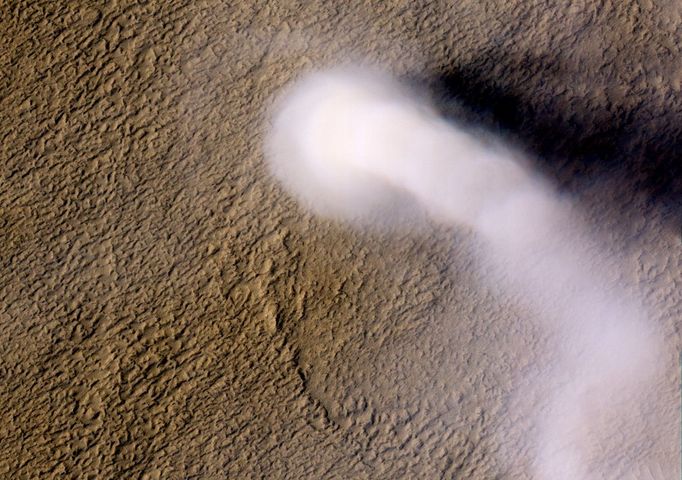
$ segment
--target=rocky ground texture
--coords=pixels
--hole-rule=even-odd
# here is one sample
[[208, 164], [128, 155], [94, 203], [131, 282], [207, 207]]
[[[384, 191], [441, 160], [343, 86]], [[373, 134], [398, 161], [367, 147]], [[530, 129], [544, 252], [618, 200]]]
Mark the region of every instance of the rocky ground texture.
[[[269, 104], [281, 88], [308, 70], [351, 61], [372, 63], [460, 103], [449, 112], [505, 134], [536, 156], [538, 166], [560, 189], [573, 194], [605, 242], [623, 255], [623, 274], [640, 287], [672, 352], [679, 350], [682, 309], [682, 56], [682, 5], [671, 0], [577, 1], [564, 6], [538, 0], [430, 1], [395, 0], [307, 1], [7, 1], [0, 8], [0, 478], [345, 478], [531, 478], [529, 445], [523, 442], [528, 422], [509, 405], [513, 393], [542, 363], [544, 338], [515, 298], [501, 298], [481, 282], [474, 264], [475, 235], [464, 229], [430, 225], [418, 230], [370, 231], [319, 219], [302, 210], [268, 175], [261, 151]], [[678, 472], [678, 360], [670, 354], [656, 395], [664, 428], [631, 451], [648, 461], [633, 478], [663, 478], [664, 472]], [[612, 471], [621, 479], [626, 457]]]

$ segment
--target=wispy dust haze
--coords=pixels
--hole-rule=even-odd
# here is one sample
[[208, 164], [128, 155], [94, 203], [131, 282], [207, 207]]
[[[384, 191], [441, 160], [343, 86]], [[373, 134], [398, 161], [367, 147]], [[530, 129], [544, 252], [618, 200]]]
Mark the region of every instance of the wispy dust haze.
[[[534, 478], [560, 480], [603, 478], [606, 466], [623, 457], [618, 431], [630, 416], [636, 415], [644, 393], [658, 375], [662, 343], [636, 296], [609, 280], [608, 270], [617, 267], [598, 248], [568, 201], [559, 197], [547, 183], [532, 171], [522, 153], [459, 128], [441, 116], [435, 106], [385, 74], [348, 68], [311, 74], [289, 89], [277, 104], [266, 144], [266, 156], [273, 174], [293, 196], [320, 215], [349, 221], [370, 217], [374, 212], [398, 210], [406, 197], [435, 218], [454, 224], [465, 224], [479, 234], [485, 246], [480, 261], [492, 267], [488, 280], [510, 294], [523, 298], [555, 343], [555, 361], [535, 388], [548, 393], [546, 404], [534, 414], [531, 447]], [[640, 458], [630, 460], [635, 467]]]

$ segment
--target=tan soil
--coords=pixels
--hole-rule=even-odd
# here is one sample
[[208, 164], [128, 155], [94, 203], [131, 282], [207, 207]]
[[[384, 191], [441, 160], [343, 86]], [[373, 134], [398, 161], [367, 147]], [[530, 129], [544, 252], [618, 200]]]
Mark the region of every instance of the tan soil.
[[[521, 416], [509, 418], [509, 399], [544, 357], [542, 336], [515, 299], [501, 299], [481, 283], [472, 264], [475, 239], [468, 231], [431, 226], [417, 232], [366, 232], [314, 218], [296, 205], [267, 174], [260, 151], [267, 105], [279, 89], [307, 69], [362, 59], [427, 83], [446, 74], [461, 89], [466, 112], [485, 123], [501, 121], [523, 145], [545, 155], [541, 167], [567, 188], [581, 191], [586, 212], [608, 243], [625, 251], [625, 274], [640, 284], [673, 351], [680, 346], [682, 244], [679, 229], [679, 157], [682, 120], [682, 7], [675, 1], [576, 1], [566, 7], [538, 1], [192, 1], [143, 2], [5, 1], [0, 7], [0, 478], [522, 478], [530, 459], [523, 437], [528, 422]], [[656, 466], [636, 478], [677, 469], [677, 368], [672, 355], [655, 404], [667, 421], [658, 435], [639, 448], [624, 431], [624, 444]], [[511, 458], [504, 442], [515, 445]]]

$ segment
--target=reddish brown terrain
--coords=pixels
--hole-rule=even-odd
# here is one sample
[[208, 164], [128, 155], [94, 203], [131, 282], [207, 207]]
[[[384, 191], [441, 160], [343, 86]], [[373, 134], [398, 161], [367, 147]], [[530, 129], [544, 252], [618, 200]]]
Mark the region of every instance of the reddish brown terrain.
[[447, 112], [502, 133], [536, 157], [537, 166], [559, 189], [573, 195], [600, 242], [618, 256], [624, 279], [635, 285], [654, 314], [650, 320], [665, 339], [663, 373], [642, 410], [643, 422], [617, 432], [606, 447], [614, 462], [599, 478], [669, 479], [679, 477], [679, 329], [682, 318], [682, 60], [682, 5], [671, 0], [577, 1], [565, 6], [542, 1], [211, 1], [6, 1], [0, 8], [0, 479], [76, 478], [211, 479], [290, 478], [351, 479], [440, 478], [483, 479], [533, 478], [530, 408], [543, 401], [519, 392], [549, 358], [542, 331], [525, 313], [522, 299], [504, 297], [481, 281], [474, 257], [477, 237], [468, 229], [428, 223], [418, 229], [362, 229], [318, 218], [300, 207], [268, 173], [262, 151], [270, 104], [281, 88], [307, 71], [350, 61], [370, 63], [459, 102]]

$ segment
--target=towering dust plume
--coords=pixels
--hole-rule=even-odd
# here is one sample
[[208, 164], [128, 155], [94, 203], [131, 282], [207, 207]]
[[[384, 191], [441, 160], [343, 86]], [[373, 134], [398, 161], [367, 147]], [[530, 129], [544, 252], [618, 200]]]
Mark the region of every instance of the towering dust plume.
[[481, 261], [493, 266], [490, 281], [525, 300], [555, 342], [556, 359], [540, 385], [534, 386], [549, 395], [545, 406], [535, 414], [531, 461], [536, 478], [561, 480], [608, 477], [603, 466], [620, 459], [617, 431], [623, 428], [622, 419], [636, 411], [640, 393], [655, 375], [660, 342], [638, 300], [627, 294], [604, 274], [613, 266], [599, 250], [569, 204], [528, 168], [523, 156], [501, 144], [482, 139], [459, 128], [440, 116], [435, 107], [391, 78], [375, 72], [346, 69], [309, 75], [288, 91], [277, 104], [265, 151], [271, 171], [290, 193], [318, 214], [348, 220], [365, 216], [377, 209], [390, 208], [395, 197], [406, 195], [435, 218], [472, 227], [487, 244]]

